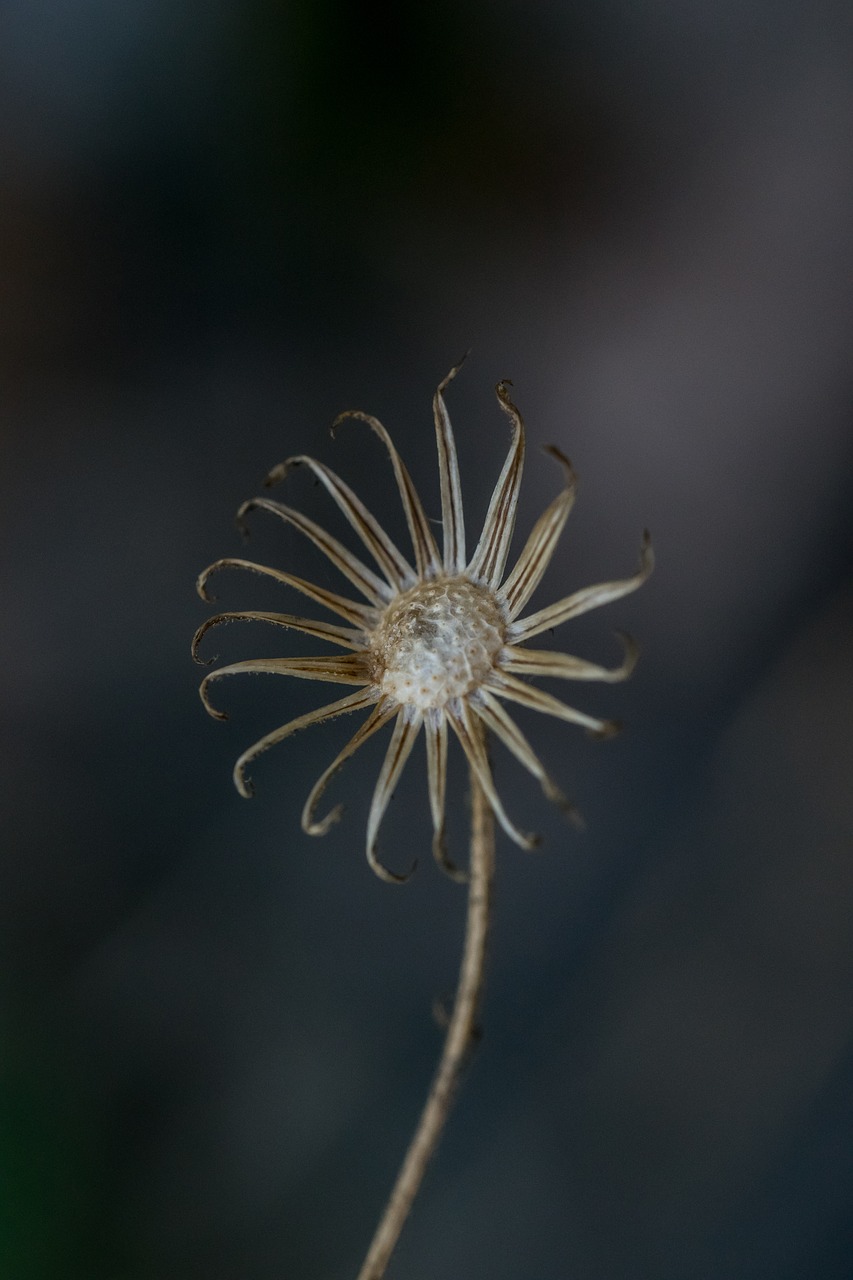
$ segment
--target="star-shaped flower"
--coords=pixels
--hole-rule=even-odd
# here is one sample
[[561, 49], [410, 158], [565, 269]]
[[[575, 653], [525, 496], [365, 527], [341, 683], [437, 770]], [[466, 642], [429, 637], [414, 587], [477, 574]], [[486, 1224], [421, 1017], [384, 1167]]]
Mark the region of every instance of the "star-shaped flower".
[[588, 587], [525, 616], [521, 616], [551, 560], [575, 498], [576, 478], [568, 459], [553, 445], [546, 449], [562, 468], [565, 486], [537, 520], [512, 570], [504, 575], [514, 527], [525, 452], [525, 429], [504, 379], [496, 387], [498, 402], [511, 421], [512, 441], [473, 554], [467, 554], [460, 480], [454, 437], [444, 398], [445, 389], [458, 372], [457, 364], [439, 385], [433, 402], [438, 451], [443, 537], [440, 551], [411, 478], [384, 426], [369, 414], [352, 411], [340, 415], [333, 426], [351, 417], [370, 425], [388, 451], [412, 541], [414, 566], [398, 549], [353, 491], [323, 463], [304, 455], [289, 458], [271, 471], [264, 484], [275, 485], [297, 466], [306, 465], [323, 484], [360, 539], [376, 567], [370, 567], [316, 523], [293, 508], [261, 496], [242, 505], [237, 520], [259, 507], [296, 528], [320, 549], [363, 598], [355, 601], [283, 571], [237, 558], [219, 559], [199, 576], [198, 591], [207, 601], [210, 575], [223, 568], [242, 568], [273, 578], [306, 596], [342, 621], [331, 623], [287, 614], [251, 611], [219, 613], [202, 625], [193, 640], [193, 655], [207, 630], [230, 620], [260, 620], [333, 642], [345, 652], [333, 656], [247, 660], [220, 667], [204, 678], [200, 691], [206, 709], [219, 720], [227, 717], [208, 700], [211, 681], [242, 673], [270, 673], [354, 686], [352, 693], [272, 730], [243, 753], [235, 763], [234, 782], [243, 797], [253, 793], [245, 768], [263, 752], [305, 727], [352, 712], [369, 711], [358, 730], [313, 786], [301, 816], [305, 832], [322, 836], [340, 816], [341, 805], [317, 819], [317, 805], [333, 775], [375, 732], [393, 721], [392, 734], [371, 802], [367, 825], [367, 859], [383, 880], [398, 882], [407, 879], [380, 863], [376, 849], [378, 831], [392, 793], [421, 729], [425, 731], [434, 855], [449, 874], [460, 876], [444, 850], [445, 802], [449, 729], [455, 734], [500, 825], [516, 843], [528, 849], [537, 841], [511, 822], [494, 787], [485, 741], [490, 730], [538, 780], [549, 799], [569, 807], [504, 704], [515, 703], [582, 726], [598, 735], [608, 735], [616, 726], [573, 708], [523, 679], [537, 676], [614, 682], [626, 679], [636, 663], [636, 646], [624, 635], [625, 658], [619, 667], [607, 668], [570, 655], [526, 647], [539, 634], [638, 589], [653, 570], [653, 554], [647, 532], [642, 541], [639, 570], [632, 577]]

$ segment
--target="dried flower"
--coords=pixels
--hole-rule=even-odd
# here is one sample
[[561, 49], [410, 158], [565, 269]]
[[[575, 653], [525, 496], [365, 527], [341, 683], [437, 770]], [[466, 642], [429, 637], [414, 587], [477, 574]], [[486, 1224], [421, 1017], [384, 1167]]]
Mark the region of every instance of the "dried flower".
[[315, 809], [332, 776], [377, 730], [394, 720], [393, 732], [371, 802], [367, 826], [367, 859], [383, 880], [398, 882], [408, 878], [386, 868], [376, 856], [377, 834], [392, 793], [421, 728], [425, 729], [434, 855], [447, 872], [459, 877], [444, 848], [448, 728], [453, 730], [499, 823], [516, 843], [529, 849], [537, 840], [514, 826], [496, 793], [484, 743], [484, 729], [490, 730], [538, 780], [549, 799], [569, 807], [503, 703], [511, 701], [606, 735], [617, 727], [569, 706], [521, 678], [537, 676], [615, 682], [627, 678], [636, 663], [636, 646], [624, 635], [625, 657], [621, 665], [609, 669], [573, 656], [525, 647], [536, 635], [636, 590], [652, 572], [653, 556], [648, 533], [644, 534], [638, 572], [632, 577], [588, 587], [524, 617], [520, 616], [547, 568], [575, 499], [576, 479], [570, 463], [555, 446], [546, 450], [562, 468], [566, 485], [538, 519], [513, 569], [503, 577], [515, 522], [525, 449], [524, 424], [503, 380], [496, 387], [498, 402], [511, 421], [512, 439], [474, 554], [468, 558], [455, 442], [443, 395], [459, 368], [457, 364], [440, 384], [433, 402], [438, 451], [444, 547], [440, 552], [414, 485], [384, 426], [371, 415], [352, 411], [339, 415], [332, 429], [348, 417], [367, 423], [383, 442], [389, 454], [414, 548], [414, 568], [349, 487], [324, 464], [304, 455], [289, 458], [271, 471], [264, 484], [275, 485], [299, 464], [307, 466], [328, 491], [376, 563], [377, 573], [305, 515], [269, 498], [253, 498], [239, 509], [238, 523], [253, 509], [262, 508], [295, 527], [320, 549], [367, 602], [349, 599], [279, 570], [236, 558], [219, 559], [199, 576], [198, 591], [207, 601], [210, 575], [223, 568], [244, 568], [277, 580], [307, 596], [347, 624], [316, 621], [288, 614], [251, 611], [219, 613], [200, 626], [192, 644], [194, 657], [204, 633], [222, 622], [257, 619], [329, 641], [349, 652], [334, 656], [247, 660], [224, 666], [206, 676], [200, 690], [205, 707], [215, 718], [226, 718], [208, 700], [211, 681], [241, 673], [271, 673], [356, 686], [356, 692], [288, 722], [264, 736], [240, 756], [234, 768], [235, 786], [244, 797], [253, 793], [245, 768], [262, 753], [302, 728], [352, 712], [371, 709], [359, 729], [315, 784], [301, 813], [304, 831], [323, 835], [341, 814], [340, 805], [318, 820]]

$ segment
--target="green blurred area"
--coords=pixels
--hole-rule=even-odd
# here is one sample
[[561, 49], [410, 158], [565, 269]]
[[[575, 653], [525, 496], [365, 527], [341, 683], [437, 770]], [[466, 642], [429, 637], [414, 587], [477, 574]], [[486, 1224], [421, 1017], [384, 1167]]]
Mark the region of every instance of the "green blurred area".
[[108, 1152], [110, 1144], [103, 1117], [96, 1114], [75, 1082], [61, 1075], [60, 1064], [50, 1052], [27, 1054], [20, 1048], [6, 1055], [0, 1081], [0, 1275], [9, 1280], [90, 1280], [97, 1276], [126, 1276], [109, 1224]]

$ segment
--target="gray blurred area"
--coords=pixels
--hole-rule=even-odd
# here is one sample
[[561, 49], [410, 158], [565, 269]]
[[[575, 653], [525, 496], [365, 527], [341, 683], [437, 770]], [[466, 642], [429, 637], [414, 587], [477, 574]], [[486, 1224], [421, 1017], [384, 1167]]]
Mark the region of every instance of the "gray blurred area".
[[[635, 634], [644, 656], [630, 685], [556, 688], [587, 711], [624, 720], [624, 735], [606, 744], [530, 714], [520, 723], [587, 819], [581, 834], [546, 809], [535, 783], [496, 749], [496, 778], [519, 825], [543, 831], [543, 849], [527, 856], [502, 838], [484, 1034], [445, 1138], [388, 1276], [393, 1280], [840, 1280], [853, 1274], [853, 363], [853, 23], [846, 3], [447, 3], [386, 9], [360, 2], [9, 0], [0, 12], [0, 296], [3, 838], [0, 862], [0, 1276], [12, 1280], [344, 1280], [355, 1275], [426, 1091], [441, 1040], [430, 1005], [454, 989], [465, 898], [430, 862], [424, 753], [416, 751], [383, 827], [382, 854], [393, 865], [422, 864], [404, 889], [376, 881], [363, 858], [365, 811], [384, 745], [375, 739], [334, 784], [346, 817], [321, 843], [302, 835], [298, 817], [309, 786], [353, 730], [345, 721], [308, 732], [257, 762], [252, 804], [231, 786], [233, 758], [263, 732], [328, 699], [328, 689], [273, 679], [222, 683], [226, 726], [203, 715], [188, 641], [207, 611], [193, 591], [197, 572], [219, 556], [244, 554], [340, 589], [339, 580], [297, 533], [256, 514], [244, 550], [232, 514], [285, 455], [310, 452], [339, 470], [396, 537], [406, 532], [382, 445], [355, 423], [330, 438], [327, 425], [346, 407], [375, 412], [391, 430], [434, 518], [440, 513], [430, 401], [435, 384], [469, 346], [473, 353], [449, 393], [473, 537], [508, 444], [493, 384], [510, 376], [531, 440], [516, 546], [560, 485], [544, 443], [567, 451], [581, 476], [579, 501], [536, 602], [634, 571], [642, 528], [652, 529], [659, 566], [645, 589], [546, 638], [554, 647], [610, 663], [618, 627]], [[313, 651], [262, 627], [232, 626], [207, 644], [226, 659]], [[224, 573], [215, 585], [221, 608], [298, 608], [275, 584]], [[459, 752], [451, 756], [450, 845], [465, 857], [467, 781]], [[288, 499], [346, 539], [324, 491], [296, 474]]]

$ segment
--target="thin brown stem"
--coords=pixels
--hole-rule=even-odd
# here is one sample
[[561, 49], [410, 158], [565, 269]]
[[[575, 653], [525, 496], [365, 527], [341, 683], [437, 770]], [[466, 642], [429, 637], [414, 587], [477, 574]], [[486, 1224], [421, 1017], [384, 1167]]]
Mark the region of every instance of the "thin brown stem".
[[458, 985], [441, 1058], [425, 1106], [403, 1162], [390, 1197], [357, 1280], [381, 1280], [447, 1120], [467, 1057], [476, 1033], [476, 1018], [484, 983], [486, 947], [490, 920], [494, 866], [494, 816], [473, 770], [471, 776], [472, 819], [468, 902], [465, 940]]

